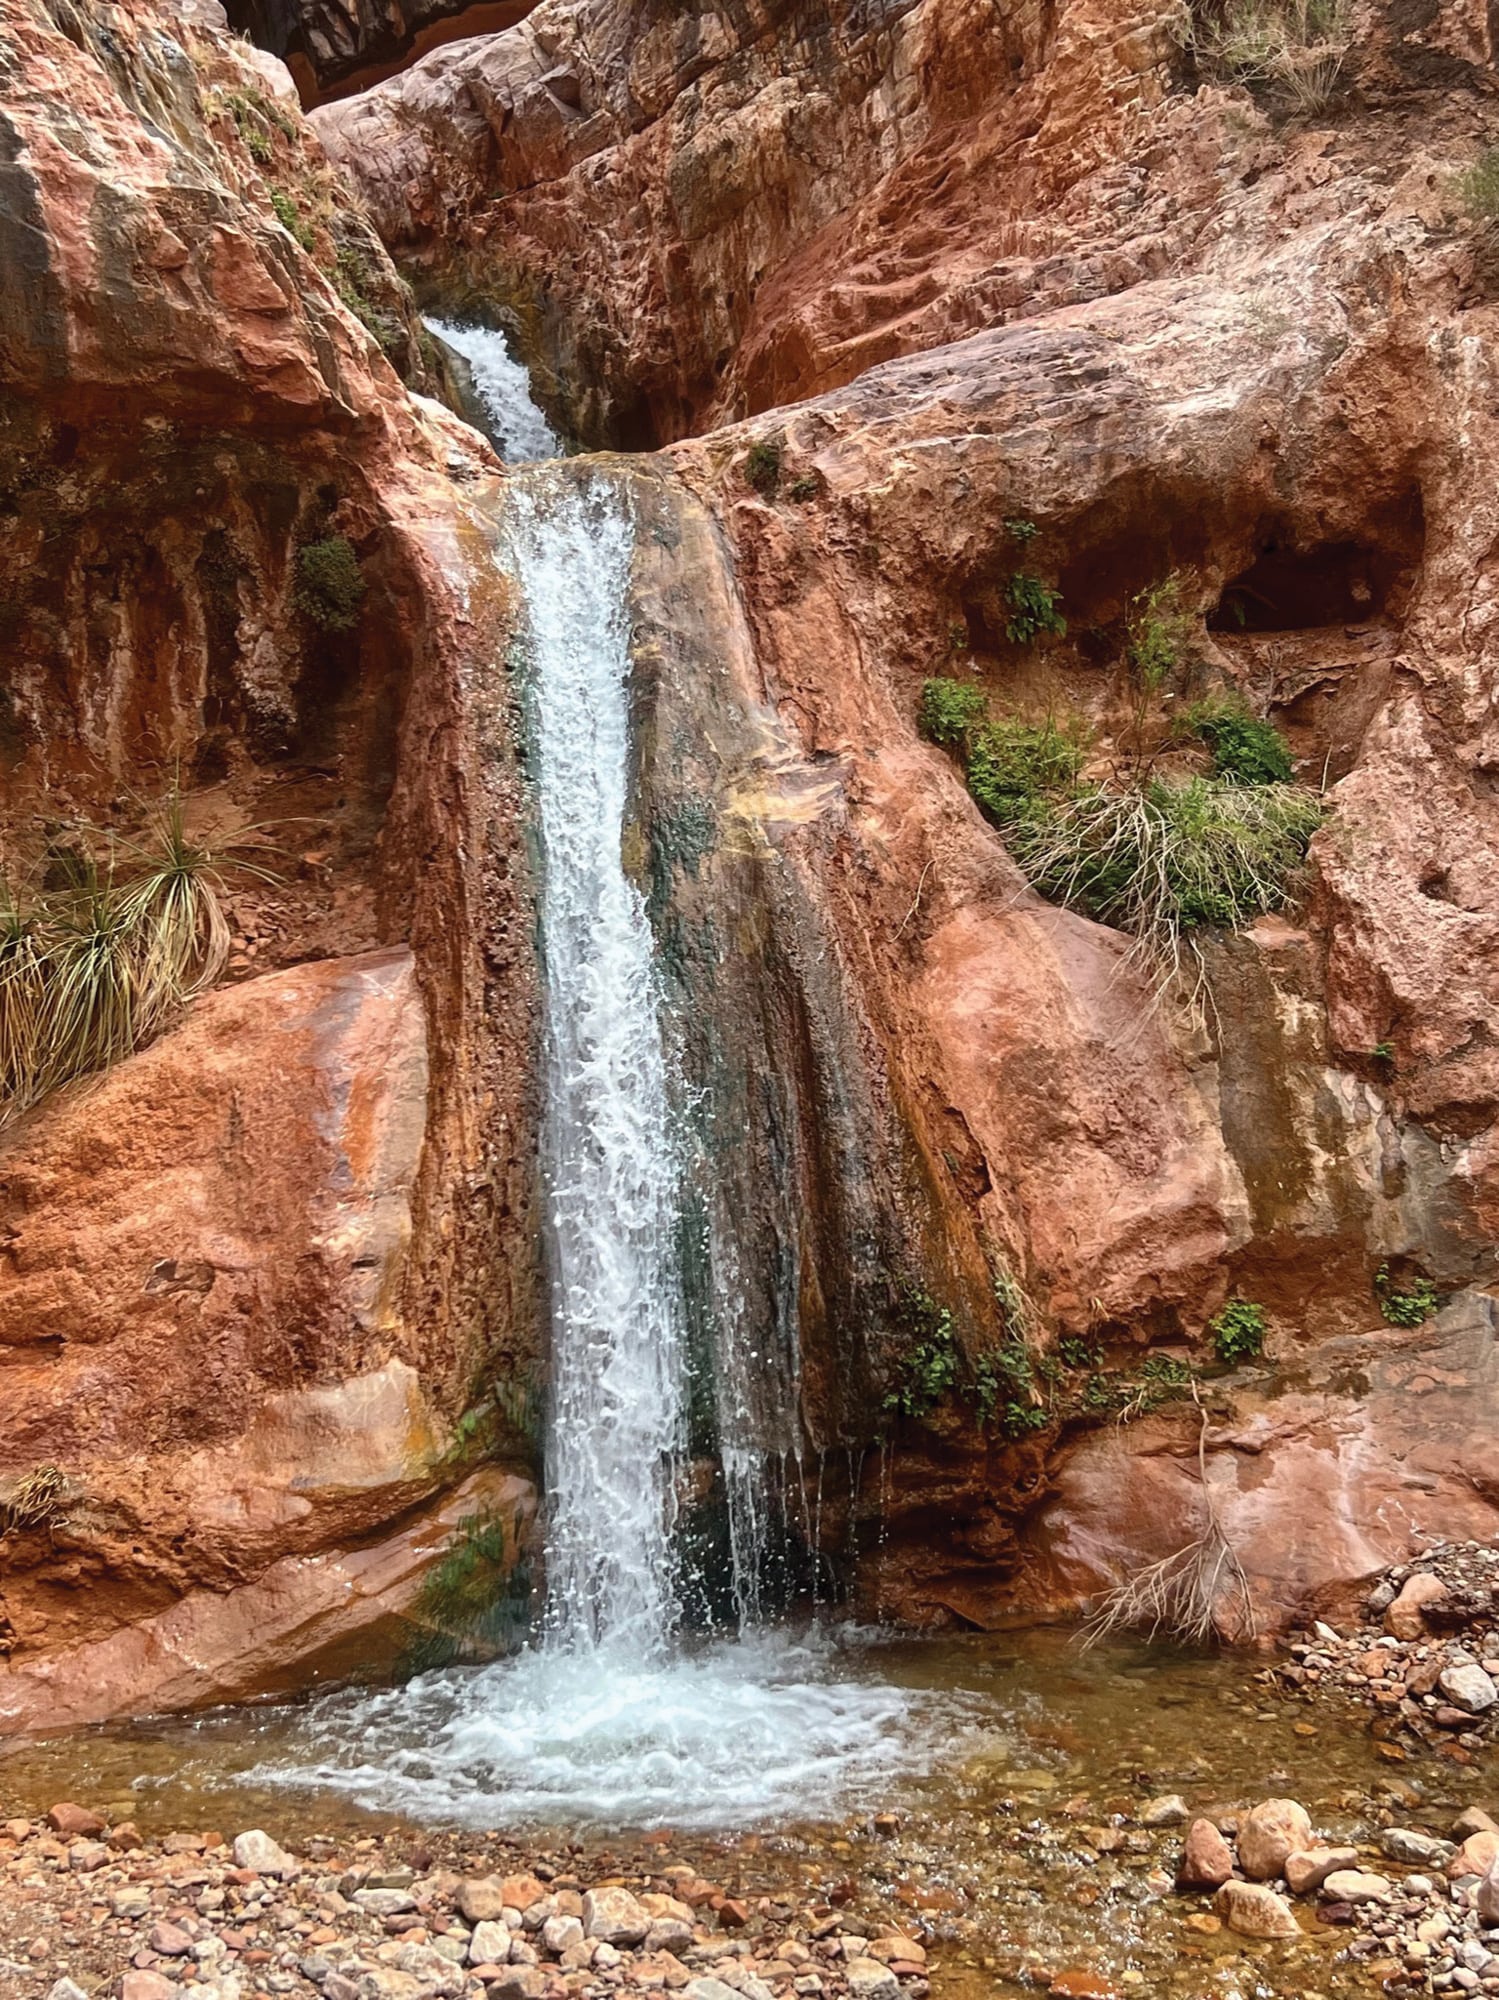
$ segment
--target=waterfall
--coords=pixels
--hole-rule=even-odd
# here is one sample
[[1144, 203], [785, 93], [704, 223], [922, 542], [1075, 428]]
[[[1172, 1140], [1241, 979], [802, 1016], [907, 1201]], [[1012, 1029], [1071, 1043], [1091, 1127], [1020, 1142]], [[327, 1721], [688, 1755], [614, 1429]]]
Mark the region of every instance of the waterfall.
[[683, 1303], [674, 1260], [680, 1176], [673, 1143], [650, 927], [641, 893], [626, 875], [622, 854], [630, 767], [628, 594], [633, 535], [626, 504], [602, 474], [575, 479], [543, 471], [513, 494], [507, 547], [520, 589], [530, 654], [527, 690], [540, 853], [540, 921], [544, 1023], [543, 1160], [551, 1301], [551, 1395], [546, 1446], [548, 1637], [563, 1644], [613, 1642], [646, 1659], [668, 1641], [676, 1620], [671, 1543], [674, 1477], [685, 1440]]
[[[548, 1595], [540, 1641], [486, 1667], [433, 1670], [392, 1688], [335, 1691], [301, 1712], [294, 1756], [251, 1774], [264, 1783], [334, 1788], [367, 1805], [483, 1825], [741, 1827], [884, 1795], [895, 1774], [923, 1767], [926, 1746], [909, 1725], [926, 1697], [872, 1678], [823, 1636], [756, 1629], [767, 1550], [788, 1533], [785, 1487], [796, 1438], [795, 1325], [777, 1323], [772, 1353], [749, 1334], [739, 1230], [750, 1194], [746, 1161], [725, 1163], [705, 1205], [709, 1283], [699, 1301], [715, 1347], [707, 1366], [729, 1523], [729, 1591], [742, 1625], [735, 1640], [695, 1645], [679, 1629], [684, 1595], [707, 1596], [673, 1547], [677, 1488], [686, 1473], [689, 1339], [681, 1241], [688, 1232], [685, 1161], [677, 1152], [684, 1091], [665, 1032], [651, 921], [624, 859], [631, 812], [631, 575], [635, 538], [625, 477], [583, 461], [513, 476], [504, 495], [501, 556], [519, 590], [539, 878], [544, 1084], [542, 1161], [552, 1337], [546, 1465]], [[514, 455], [556, 449], [498, 335], [435, 325], [469, 356], [496, 429]], [[787, 1188], [771, 1204], [780, 1296], [786, 1298], [796, 1219]]]
[[562, 446], [532, 397], [527, 369], [512, 357], [504, 334], [496, 329], [428, 318], [424, 324], [467, 363], [472, 375], [474, 391], [487, 417], [490, 435], [501, 456], [510, 463], [536, 462], [560, 456]]

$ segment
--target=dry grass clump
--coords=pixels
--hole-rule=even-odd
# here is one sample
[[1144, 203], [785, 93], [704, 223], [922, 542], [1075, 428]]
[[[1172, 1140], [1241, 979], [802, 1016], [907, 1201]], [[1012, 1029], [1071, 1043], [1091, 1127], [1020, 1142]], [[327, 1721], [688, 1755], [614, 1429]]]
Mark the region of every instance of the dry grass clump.
[[62, 1472], [54, 1465], [43, 1464], [34, 1467], [0, 1492], [0, 1539], [13, 1532], [45, 1528], [49, 1530], [61, 1524], [64, 1518], [68, 1484]]
[[1350, 0], [1220, 0], [1220, 4], [1192, 5], [1186, 21], [1184, 39], [1201, 70], [1225, 79], [1268, 90], [1298, 111], [1311, 114], [1328, 106], [1342, 82], [1352, 41]]
[[272, 872], [228, 848], [215, 850], [188, 835], [182, 798], [174, 789], [152, 813], [140, 839], [114, 841], [83, 828], [81, 849], [54, 857], [64, 883], [26, 898], [0, 882], [0, 1127], [8, 1123], [63, 1084], [114, 1064], [160, 1032], [185, 1002], [218, 981], [228, 959], [231, 937], [223, 906], [228, 870], [270, 880]]
[[1318, 795], [1290, 784], [1242, 785], [1198, 778], [1183, 784], [1152, 782], [1115, 789], [1094, 785], [1019, 814], [1004, 827], [1006, 842], [1030, 881], [1042, 894], [1131, 935], [1134, 955], [1154, 969], [1158, 990], [1174, 984], [1190, 1003], [1201, 996], [1204, 968], [1195, 933], [1207, 927], [1232, 928], [1286, 903], [1323, 813]]
[[1244, 1567], [1225, 1536], [1207, 1480], [1205, 1455], [1208, 1420], [1195, 1383], [1192, 1392], [1199, 1414], [1198, 1464], [1205, 1518], [1204, 1529], [1181, 1549], [1127, 1578], [1104, 1595], [1082, 1627], [1081, 1643], [1085, 1651], [1108, 1637], [1124, 1631], [1142, 1632], [1150, 1641], [1163, 1637], [1200, 1647], [1218, 1638], [1231, 1643], [1252, 1643], [1258, 1627]]

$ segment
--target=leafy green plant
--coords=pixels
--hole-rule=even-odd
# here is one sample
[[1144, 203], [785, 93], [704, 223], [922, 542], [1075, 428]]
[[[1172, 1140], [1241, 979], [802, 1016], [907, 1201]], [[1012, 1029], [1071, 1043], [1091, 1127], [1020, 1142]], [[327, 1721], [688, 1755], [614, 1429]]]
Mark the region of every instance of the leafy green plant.
[[1157, 693], [1180, 663], [1192, 629], [1192, 620], [1181, 606], [1181, 580], [1175, 573], [1140, 593], [1133, 599], [1127, 624], [1129, 661], [1143, 688], [1150, 693]]
[[1264, 1311], [1257, 1303], [1233, 1298], [1209, 1321], [1208, 1326], [1219, 1359], [1231, 1365], [1258, 1355], [1262, 1350], [1267, 1332]]
[[1371, 1052], [1371, 1060], [1379, 1063], [1390, 1064], [1394, 1061], [1394, 1048], [1392, 1042], [1386, 1039], [1377, 1042]]
[[1058, 1353], [1064, 1365], [1071, 1370], [1093, 1369], [1098, 1367], [1100, 1359], [1099, 1350], [1085, 1339], [1077, 1336], [1067, 1336], [1058, 1341]]
[[1271, 722], [1254, 716], [1241, 701], [1221, 697], [1194, 704], [1185, 714], [1184, 723], [1206, 743], [1212, 752], [1214, 775], [1244, 785], [1290, 784], [1294, 778], [1294, 765], [1287, 745]]
[[1489, 148], [1456, 180], [1455, 187], [1458, 199], [1470, 218], [1476, 221], [1490, 221], [1499, 216], [1499, 148]]
[[273, 188], [270, 193], [271, 206], [279, 222], [293, 237], [303, 249], [309, 250], [313, 247], [314, 237], [310, 226], [303, 220], [294, 199], [283, 189]]
[[1396, 1283], [1389, 1273], [1387, 1264], [1381, 1264], [1374, 1277], [1373, 1286], [1382, 1316], [1389, 1324], [1404, 1328], [1418, 1327], [1440, 1310], [1443, 1296], [1431, 1280], [1422, 1276], [1403, 1286]]
[[1067, 793], [1080, 771], [1088, 747], [1080, 728], [1062, 729], [1050, 716], [1042, 723], [1028, 723], [1014, 716], [977, 725], [967, 735], [966, 772], [970, 793], [988, 817], [1001, 827], [1009, 826], [1033, 811], [1048, 796]]
[[899, 1381], [884, 1399], [884, 1409], [915, 1420], [929, 1415], [958, 1384], [961, 1361], [952, 1314], [921, 1292], [907, 1293], [902, 1303], [901, 1320], [917, 1336], [902, 1358]]
[[930, 678], [924, 681], [918, 720], [922, 735], [942, 747], [957, 748], [963, 744], [969, 731], [981, 720], [985, 712], [986, 698], [982, 688], [970, 682], [944, 676]]
[[301, 612], [324, 631], [341, 632], [355, 627], [367, 589], [354, 549], [345, 536], [334, 535], [304, 545], [297, 551], [294, 601]]
[[820, 489], [820, 482], [815, 474], [803, 474], [794, 479], [787, 488], [787, 498], [798, 504], [804, 504], [816, 498]]
[[1006, 634], [1011, 643], [1028, 646], [1044, 633], [1064, 636], [1067, 629], [1066, 621], [1057, 608], [1061, 600], [1058, 594], [1039, 578], [1029, 572], [1019, 571], [1010, 576], [1005, 593], [1010, 612], [1006, 625]]
[[749, 484], [766, 499], [775, 498], [783, 472], [784, 448], [781, 439], [772, 437], [757, 440], [749, 446], [745, 461], [745, 476]]
[[1005, 529], [1010, 538], [1022, 547], [1028, 546], [1038, 536], [1040, 531], [1037, 523], [1027, 517], [1008, 517], [1004, 523]]

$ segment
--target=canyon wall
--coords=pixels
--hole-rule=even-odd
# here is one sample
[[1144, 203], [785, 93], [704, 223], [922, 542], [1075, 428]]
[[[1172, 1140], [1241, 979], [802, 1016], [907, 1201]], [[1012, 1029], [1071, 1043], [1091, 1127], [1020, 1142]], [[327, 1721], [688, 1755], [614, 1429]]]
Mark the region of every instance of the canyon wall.
[[[445, 386], [393, 259], [424, 304], [510, 327], [553, 415], [587, 444], [666, 449], [639, 464], [640, 871], [669, 942], [685, 1065], [753, 1109], [748, 1237], [781, 1259], [756, 1311], [802, 1325], [805, 1464], [852, 1465], [826, 1492], [828, 1546], [863, 1547], [867, 1601], [921, 1625], [1063, 1612], [1200, 1524], [1197, 1409], [1177, 1401], [1120, 1426], [1053, 1392], [1017, 1435], [951, 1400], [918, 1420], [885, 1407], [909, 1345], [943, 1313], [970, 1355], [1013, 1333], [1018, 1297], [1036, 1358], [1080, 1344], [1121, 1382], [1163, 1353], [1202, 1370], [1209, 1485], [1271, 1623], [1326, 1604], [1427, 1536], [1499, 1528], [1491, 1303], [1496, 1218], [1494, 572], [1494, 234], [1459, 186], [1499, 130], [1485, 11], [1362, 6], [1323, 102], [1236, 82], [1182, 48], [1176, 11], [1128, 0], [906, 0], [878, 8], [751, 3], [724, 13], [548, 0], [503, 33], [443, 46], [306, 125], [279, 65], [216, 27], [214, 0], [83, 10], [67, 0], [2, 0], [22, 60], [5, 81], [0, 487], [5, 497], [1, 835], [12, 876], [43, 868], [77, 820], [127, 831], [177, 771], [208, 838], [274, 846], [273, 883], [231, 875], [233, 978], [155, 1045], [0, 1135], [0, 1487], [56, 1465], [68, 1489], [47, 1521], [5, 1536], [0, 1720], [213, 1698], [342, 1664], [360, 1631], [394, 1647], [420, 1618], [423, 1563], [469, 1511], [502, 1516], [512, 1553], [525, 1541], [537, 1340], [531, 899], [504, 676], [511, 612], [488, 551], [505, 481], [485, 443], [431, 398]], [[1079, 716], [1101, 772], [1137, 754], [1127, 629], [1142, 592], [1171, 581], [1186, 620], [1179, 699], [1228, 686], [1274, 718], [1329, 811], [1293, 907], [1206, 947], [1211, 1002], [1195, 1015], [1160, 999], [1124, 937], [1036, 897], [916, 714], [927, 676], [960, 677], [1002, 711]], [[1067, 614], [1067, 633], [1023, 646], [1006, 632], [1016, 520]], [[298, 550], [347, 541], [365, 589], [349, 630], [310, 615]], [[1258, 1300], [1271, 1328], [1264, 1362], [1214, 1371], [1205, 1327], [1229, 1295]], [[1423, 1327], [1383, 1324], [1378, 1269], [1429, 1280], [1449, 1304]], [[355, 1570], [370, 1577], [367, 1614], [327, 1611]], [[275, 31], [322, 33], [311, 3]]]
[[[328, 148], [357, 175], [385, 239], [422, 294], [509, 326], [560, 420], [588, 439], [679, 445], [672, 458], [724, 523], [767, 697], [836, 798], [818, 874], [880, 1069], [936, 1175], [931, 1198], [1022, 1279], [1050, 1336], [1201, 1356], [1204, 1322], [1232, 1290], [1270, 1313], [1273, 1372], [1214, 1389], [1212, 1475], [1272, 1619], [1305, 1607], [1421, 1536], [1490, 1524], [1495, 1496], [1472, 1439], [1408, 1386], [1467, 1377], [1487, 1422], [1482, 1294], [1494, 1276], [1492, 671], [1485, 611], [1493, 515], [1469, 468], [1489, 450], [1491, 229], [1460, 188], [1493, 133], [1491, 30], [1481, 9], [1356, 8], [1326, 77], [1245, 85], [1183, 40], [1181, 10], [1083, 0], [1051, 9], [944, 0], [877, 10], [751, 8], [704, 17], [547, 0], [509, 34], [439, 50], [363, 98], [316, 114]], [[999, 707], [1085, 716], [1101, 765], [1128, 752], [1127, 623], [1140, 594], [1171, 579], [1190, 617], [1188, 685], [1234, 687], [1274, 717], [1330, 808], [1299, 907], [1209, 947], [1212, 1005], [1195, 1023], [1159, 1008], [1120, 939], [1031, 895], [943, 753], [919, 743], [913, 721], [924, 676], [970, 673]], [[939, 1418], [900, 1437], [887, 1490], [872, 1470], [850, 1504], [885, 1551], [882, 1603], [919, 1619], [1003, 1617], [1013, 1607], [1075, 1601], [1199, 1520], [1191, 1407], [1111, 1438], [1095, 1486], [1128, 1502], [1086, 1532], [1076, 1513], [1102, 1443], [1070, 1446], [1071, 1420], [1009, 1443]], [[1005, 638], [1013, 519], [1029, 521], [1068, 618], [1068, 636], [1026, 650]], [[1383, 1326], [1371, 1280], [1380, 1268], [1425, 1275], [1456, 1303], [1414, 1336]], [[962, 1306], [972, 1299], [961, 1251], [945, 1280]], [[861, 1436], [881, 1428], [866, 1380]]]
[[[0, 597], [6, 640], [0, 833], [7, 881], [24, 902], [75, 844], [137, 838], [153, 804], [180, 783], [197, 839], [222, 852], [234, 980], [145, 1052], [45, 1103], [0, 1141], [1, 1717], [75, 1717], [178, 1698], [184, 1652], [199, 1663], [197, 1699], [244, 1687], [248, 1633], [261, 1669], [315, 1652], [313, 1608], [351, 1590], [317, 1568], [410, 1537], [422, 1505], [465, 1478], [474, 1449], [459, 1421], [493, 1377], [532, 1365], [536, 1327], [529, 1122], [532, 965], [509, 736], [480, 740], [466, 687], [494, 672], [509, 620], [474, 499], [499, 473], [486, 445], [433, 401], [409, 396], [385, 351], [425, 382], [405, 288], [303, 122], [281, 66], [215, 28], [210, 6], [137, 8], [7, 3], [0, 321]], [[319, 617], [301, 552], [336, 541], [356, 559], [363, 597], [350, 617]], [[413, 1607], [422, 1567], [396, 1555], [372, 1622]], [[523, 1474], [528, 1448], [490, 1410], [488, 1435]], [[23, 1503], [40, 1472], [63, 1481], [44, 1507]]]

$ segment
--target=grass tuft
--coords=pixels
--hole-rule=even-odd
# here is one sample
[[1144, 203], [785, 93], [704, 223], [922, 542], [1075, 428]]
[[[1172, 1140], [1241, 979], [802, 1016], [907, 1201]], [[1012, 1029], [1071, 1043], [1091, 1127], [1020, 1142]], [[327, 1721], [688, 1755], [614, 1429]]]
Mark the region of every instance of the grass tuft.
[[214, 851], [188, 836], [182, 799], [175, 789], [153, 813], [140, 840], [110, 844], [103, 863], [86, 853], [70, 859], [67, 880], [26, 907], [0, 882], [0, 1127], [59, 1087], [118, 1062], [163, 1029], [181, 1006], [219, 979], [229, 956], [230, 932], [222, 906], [228, 870], [269, 880], [272, 872], [240, 855]]
[[1351, 0], [1220, 0], [1220, 4], [1192, 6], [1185, 38], [1200, 69], [1210, 75], [1264, 90], [1293, 110], [1309, 115], [1324, 109], [1334, 100], [1342, 83], [1352, 42]]
[[1242, 701], [1222, 697], [1193, 704], [1184, 717], [1186, 726], [1206, 743], [1212, 753], [1214, 775], [1242, 785], [1291, 784], [1295, 768], [1287, 745], [1272, 723], [1253, 715]]

